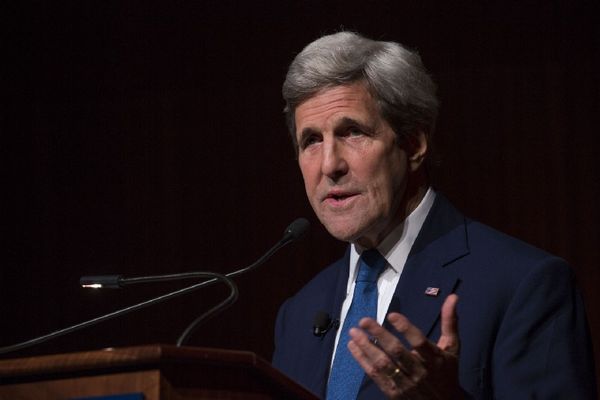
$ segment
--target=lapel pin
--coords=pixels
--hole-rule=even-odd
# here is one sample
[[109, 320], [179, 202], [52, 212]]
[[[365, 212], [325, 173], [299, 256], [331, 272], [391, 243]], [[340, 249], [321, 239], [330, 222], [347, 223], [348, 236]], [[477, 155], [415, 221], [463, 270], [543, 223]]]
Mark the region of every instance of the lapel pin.
[[434, 297], [438, 296], [440, 289], [441, 288], [431, 287], [427, 287], [425, 291], [425, 295]]

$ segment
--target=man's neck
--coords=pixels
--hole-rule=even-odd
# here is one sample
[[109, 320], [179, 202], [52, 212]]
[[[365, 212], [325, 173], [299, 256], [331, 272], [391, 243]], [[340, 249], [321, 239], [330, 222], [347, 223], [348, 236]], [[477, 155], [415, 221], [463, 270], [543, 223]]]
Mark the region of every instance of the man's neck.
[[395, 215], [387, 226], [386, 226], [375, 235], [373, 236], [365, 236], [357, 239], [354, 243], [365, 249], [377, 247], [389, 234], [391, 232], [404, 222], [407, 217], [416, 209], [423, 199], [429, 187], [428, 183], [421, 185], [417, 185], [410, 190], [411, 186], [409, 185], [405, 194], [395, 213]]

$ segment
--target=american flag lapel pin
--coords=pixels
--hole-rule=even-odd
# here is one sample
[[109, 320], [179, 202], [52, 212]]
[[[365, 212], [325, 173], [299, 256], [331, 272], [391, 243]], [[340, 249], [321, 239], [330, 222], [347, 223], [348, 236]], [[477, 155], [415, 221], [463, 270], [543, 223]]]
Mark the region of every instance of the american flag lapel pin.
[[441, 288], [431, 287], [427, 287], [425, 291], [425, 295], [434, 297], [438, 296], [440, 289]]

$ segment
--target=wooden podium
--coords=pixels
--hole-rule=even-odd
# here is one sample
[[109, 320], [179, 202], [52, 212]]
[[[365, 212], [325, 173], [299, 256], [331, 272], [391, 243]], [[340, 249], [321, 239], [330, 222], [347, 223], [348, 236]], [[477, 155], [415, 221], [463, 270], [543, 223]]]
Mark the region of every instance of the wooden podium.
[[206, 348], [180, 347], [165, 345], [144, 346], [4, 360], [0, 360], [0, 400], [61, 400], [94, 398], [107, 399], [181, 400], [194, 399], [264, 399], [315, 400], [315, 396], [272, 367], [269, 363], [250, 352]]

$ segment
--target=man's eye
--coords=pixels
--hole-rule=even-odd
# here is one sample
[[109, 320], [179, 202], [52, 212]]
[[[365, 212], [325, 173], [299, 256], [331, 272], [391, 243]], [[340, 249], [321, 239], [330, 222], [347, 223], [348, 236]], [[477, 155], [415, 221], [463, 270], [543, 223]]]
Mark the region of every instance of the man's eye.
[[305, 148], [319, 142], [321, 140], [316, 135], [312, 135], [307, 137], [302, 141], [302, 148]]
[[352, 127], [348, 129], [348, 134], [351, 136], [359, 136], [364, 134], [364, 132], [360, 129], [356, 127]]

